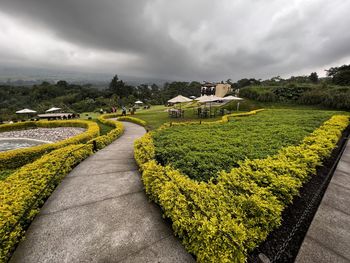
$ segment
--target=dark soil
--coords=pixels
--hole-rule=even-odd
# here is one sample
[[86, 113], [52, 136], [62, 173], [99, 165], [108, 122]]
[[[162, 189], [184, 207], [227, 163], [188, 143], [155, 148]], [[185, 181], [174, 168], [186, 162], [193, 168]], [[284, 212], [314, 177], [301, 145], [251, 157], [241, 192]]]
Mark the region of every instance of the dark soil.
[[[259, 258], [259, 253], [262, 253], [268, 257], [271, 262], [294, 262], [303, 240], [315, 214], [326, 189], [333, 175], [334, 170], [338, 157], [341, 153], [343, 146], [346, 141], [345, 138], [350, 134], [350, 126], [343, 132], [342, 136], [337, 145], [338, 147], [334, 149], [330, 157], [323, 162], [323, 166], [317, 168], [317, 174], [310, 179], [300, 190], [300, 196], [294, 198], [293, 203], [284, 210], [282, 214], [282, 225], [277, 229], [270, 233], [267, 239], [249, 255], [248, 260], [249, 263], [262, 262]], [[317, 191], [323, 185], [324, 185], [321, 193], [313, 204], [311, 209], [304, 219], [288, 244], [277, 260], [273, 260], [279, 250], [283, 250], [281, 248], [294, 227]]]

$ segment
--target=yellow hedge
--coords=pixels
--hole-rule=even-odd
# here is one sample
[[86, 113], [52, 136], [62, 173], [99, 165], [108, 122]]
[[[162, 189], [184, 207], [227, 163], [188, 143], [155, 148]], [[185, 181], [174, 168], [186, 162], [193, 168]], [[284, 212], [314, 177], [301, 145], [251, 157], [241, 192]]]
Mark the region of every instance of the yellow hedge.
[[61, 148], [65, 146], [73, 144], [84, 143], [99, 135], [99, 128], [97, 124], [93, 122], [88, 121], [76, 120], [69, 120], [65, 121], [49, 121], [27, 122], [12, 124], [7, 124], [0, 126], [0, 132], [6, 131], [22, 129], [44, 127], [48, 128], [53, 127], [79, 127], [88, 129], [86, 131], [80, 134], [62, 141], [55, 143], [45, 144], [27, 148], [12, 150], [0, 153], [0, 169], [14, 169], [20, 167], [37, 159], [44, 154], [56, 149]]
[[24, 166], [4, 180], [0, 182], [0, 262], [7, 261], [12, 251], [23, 235], [24, 229], [30, 222], [38, 212], [39, 208], [66, 174], [67, 174], [80, 162], [92, 153], [92, 144], [80, 144], [67, 146], [45, 155], [36, 161], [30, 164]]
[[140, 125], [144, 127], [147, 125], [146, 121], [142, 120], [138, 118], [127, 116], [122, 116], [117, 118], [119, 119], [117, 120], [121, 121], [125, 121], [134, 123]]
[[171, 219], [174, 231], [181, 239], [187, 250], [197, 256], [198, 262], [244, 262], [248, 253], [264, 240], [271, 231], [280, 225], [282, 211], [293, 199], [299, 192], [300, 187], [316, 172], [316, 168], [335, 148], [343, 130], [349, 125], [349, 118], [345, 116], [334, 116], [304, 139], [300, 145], [283, 148], [276, 155], [260, 160], [248, 160], [241, 162], [239, 167], [232, 169], [229, 173], [221, 172], [216, 183], [196, 182], [169, 166], [164, 167], [155, 162], [155, 150], [151, 133], [147, 134], [135, 142], [135, 158], [142, 171], [142, 178], [146, 192], [152, 200], [159, 204], [163, 210], [165, 216]]

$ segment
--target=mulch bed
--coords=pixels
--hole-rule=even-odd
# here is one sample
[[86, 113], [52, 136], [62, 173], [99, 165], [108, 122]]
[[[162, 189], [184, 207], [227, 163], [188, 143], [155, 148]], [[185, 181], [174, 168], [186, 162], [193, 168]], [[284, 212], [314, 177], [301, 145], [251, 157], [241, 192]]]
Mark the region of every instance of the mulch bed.
[[[249, 255], [248, 262], [252, 263], [259, 262], [264, 262], [259, 259], [259, 254], [262, 253], [273, 262], [294, 262], [304, 238], [325, 192], [333, 174], [332, 168], [341, 152], [343, 145], [346, 141], [345, 138], [350, 134], [350, 126], [343, 132], [342, 136], [337, 145], [338, 147], [334, 149], [330, 157], [324, 161], [323, 166], [317, 168], [317, 174], [310, 179], [300, 190], [300, 196], [294, 198], [293, 203], [286, 208], [282, 214], [282, 225], [271, 233], [266, 240]], [[288, 243], [284, 250], [281, 248], [287, 239], [289, 235], [313, 197], [315, 193], [321, 187], [324, 182], [326, 183], [321, 193], [312, 207], [310, 211], [304, 219], [290, 241]], [[273, 259], [279, 250], [283, 250], [278, 260], [273, 261]], [[330, 176], [327, 175], [331, 172]]]

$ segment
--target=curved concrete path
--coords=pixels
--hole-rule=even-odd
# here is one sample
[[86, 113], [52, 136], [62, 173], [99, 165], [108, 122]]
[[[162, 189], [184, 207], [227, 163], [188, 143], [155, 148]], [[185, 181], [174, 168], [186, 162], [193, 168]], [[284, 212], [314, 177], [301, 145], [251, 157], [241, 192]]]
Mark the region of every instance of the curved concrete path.
[[79, 164], [61, 183], [47, 201], [27, 231], [25, 240], [19, 244], [10, 262], [24, 262], [28, 263], [49, 262], [159, 262], [194, 262], [193, 258], [187, 253], [173, 233], [171, 227], [162, 218], [160, 209], [147, 200], [136, 164], [133, 157], [133, 143], [135, 139], [143, 135], [146, 131], [141, 127], [131, 123], [125, 123], [125, 133], [116, 141]]

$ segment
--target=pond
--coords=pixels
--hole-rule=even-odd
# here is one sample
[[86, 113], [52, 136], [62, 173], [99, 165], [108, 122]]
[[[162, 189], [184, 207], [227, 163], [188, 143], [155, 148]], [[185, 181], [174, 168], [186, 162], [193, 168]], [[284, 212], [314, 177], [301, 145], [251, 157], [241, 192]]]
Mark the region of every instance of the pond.
[[16, 149], [21, 148], [25, 148], [39, 145], [47, 143], [49, 143], [49, 142], [31, 139], [23, 138], [0, 138], [0, 152]]

